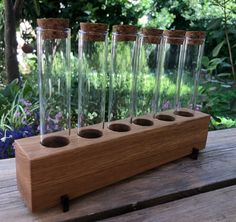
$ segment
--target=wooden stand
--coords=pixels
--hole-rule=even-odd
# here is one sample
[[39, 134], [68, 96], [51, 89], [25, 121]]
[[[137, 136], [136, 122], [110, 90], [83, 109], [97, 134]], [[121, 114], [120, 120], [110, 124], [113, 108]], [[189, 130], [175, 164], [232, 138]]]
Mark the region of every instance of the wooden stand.
[[[75, 128], [72, 132], [69, 145], [58, 148], [47, 148], [39, 144], [39, 136], [17, 140], [16, 143], [16, 165], [17, 181], [18, 187], [28, 207], [34, 212], [42, 210], [56, 205], [60, 203], [63, 196], [72, 199], [132, 176], [174, 160], [191, 154], [194, 147], [199, 150], [205, 147], [207, 137], [209, 120], [209, 115], [198, 112], [192, 117], [187, 117], [175, 116], [175, 121], [163, 121], [146, 116], [144, 117], [153, 121], [153, 126], [141, 126], [133, 124], [130, 125], [131, 130], [127, 132], [114, 132], [105, 127], [100, 138], [87, 139], [79, 137]], [[118, 121], [119, 122], [128, 124], [126, 120]], [[96, 128], [95, 124], [92, 128]]]

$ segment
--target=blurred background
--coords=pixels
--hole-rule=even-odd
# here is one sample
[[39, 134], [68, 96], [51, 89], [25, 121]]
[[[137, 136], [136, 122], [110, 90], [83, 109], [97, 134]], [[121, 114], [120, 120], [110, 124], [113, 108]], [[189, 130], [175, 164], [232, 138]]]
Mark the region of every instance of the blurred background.
[[[113, 24], [129, 24], [141, 27], [153, 27], [161, 29], [197, 30], [206, 31], [206, 41], [200, 76], [199, 94], [197, 102], [198, 109], [211, 115], [211, 123], [208, 129], [213, 130], [236, 127], [236, 20], [236, 3], [232, 0], [96, 0], [80, 0], [76, 1], [68, 0], [2, 0], [0, 4], [0, 159], [14, 157], [14, 140], [20, 138], [38, 134], [39, 114], [36, 44], [36, 36], [35, 32], [37, 18], [69, 18], [72, 35], [72, 49], [71, 53], [72, 71], [72, 126], [76, 128], [77, 118], [77, 83], [78, 79], [77, 56], [77, 35], [80, 22], [96, 22], [109, 24], [110, 32]], [[56, 115], [53, 121], [56, 123], [61, 120]], [[91, 117], [97, 113], [91, 113]]]

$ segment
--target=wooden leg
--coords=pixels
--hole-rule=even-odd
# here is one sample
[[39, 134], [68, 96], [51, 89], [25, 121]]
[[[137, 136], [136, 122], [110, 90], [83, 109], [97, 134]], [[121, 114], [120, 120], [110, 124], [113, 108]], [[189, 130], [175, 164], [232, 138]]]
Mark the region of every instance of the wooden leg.
[[199, 153], [199, 149], [195, 148], [193, 148], [192, 151], [191, 155], [190, 153], [190, 158], [194, 160], [197, 160], [198, 158]]
[[61, 203], [63, 212], [65, 212], [69, 211], [69, 196], [68, 195], [65, 195], [61, 196]]

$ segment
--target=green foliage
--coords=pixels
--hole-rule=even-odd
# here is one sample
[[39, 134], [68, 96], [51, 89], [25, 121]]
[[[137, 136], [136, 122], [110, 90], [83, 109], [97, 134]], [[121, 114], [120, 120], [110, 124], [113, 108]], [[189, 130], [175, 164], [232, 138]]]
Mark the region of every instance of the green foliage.
[[4, 12], [3, 3], [1, 0], [0, 5], [0, 34], [1, 32], [0, 39], [0, 90], [3, 86], [3, 85], [6, 81], [5, 70], [4, 65], [5, 67], [4, 62], [4, 34], [3, 36], [4, 30]]
[[[203, 67], [201, 75], [206, 80], [201, 87], [199, 104], [202, 104], [203, 110], [211, 114], [215, 119], [213, 124], [222, 127], [220, 122], [228, 122], [225, 120], [235, 118], [235, 87], [228, 50], [228, 44], [225, 38], [224, 26], [225, 18], [225, 11], [227, 15], [227, 25], [228, 37], [231, 47], [234, 66], [236, 65], [236, 38], [235, 23], [236, 15], [235, 11], [236, 5], [234, 0], [177, 0], [165, 1], [143, 0], [100, 0], [96, 1], [90, 0], [82, 0], [78, 1], [66, 0], [55, 1], [47, 0], [30, 0], [24, 2], [22, 18], [29, 21], [35, 30], [37, 17], [56, 17], [69, 18], [72, 31], [72, 49], [73, 53], [71, 61], [72, 63], [72, 122], [74, 128], [77, 121], [78, 85], [77, 35], [80, 22], [84, 21], [109, 23], [110, 27], [115, 24], [130, 24], [142, 26], [156, 27], [164, 29], [170, 28], [192, 30], [206, 30], [207, 35], [203, 60]], [[27, 80], [26, 86], [21, 86], [16, 82], [6, 87], [1, 83], [5, 83], [4, 64], [4, 44], [3, 35], [0, 35], [0, 114], [2, 118], [10, 110], [9, 115], [14, 114], [14, 110], [20, 109], [16, 97], [28, 98], [30, 102], [37, 104], [38, 96], [36, 55], [28, 55], [25, 61], [28, 68], [20, 67], [23, 81]], [[115, 89], [128, 98], [130, 91], [130, 72], [127, 71], [126, 63], [121, 61], [120, 67], [124, 67], [121, 71], [120, 82], [116, 83]], [[153, 79], [147, 68], [142, 77], [145, 82], [143, 89], [144, 101], [150, 98], [150, 90], [153, 86]], [[169, 78], [162, 80], [165, 90], [167, 96], [173, 96], [175, 87]], [[0, 5], [0, 32], [3, 33], [4, 22], [3, 3], [1, 0]], [[30, 33], [23, 33], [22, 35], [26, 41], [36, 45], [35, 36]], [[94, 75], [91, 75], [91, 90], [96, 89], [98, 82]], [[190, 90], [188, 86], [184, 86], [182, 90], [183, 94], [187, 94]], [[97, 111], [90, 113], [90, 119], [95, 119], [97, 115]], [[227, 3], [226, 7], [222, 7], [222, 3]], [[59, 63], [54, 69], [60, 69]], [[119, 114], [124, 116], [127, 110]], [[29, 5], [34, 6], [33, 10]], [[222, 124], [228, 126], [231, 124]]]
[[235, 118], [233, 119], [227, 117], [217, 116], [215, 117], [217, 118], [212, 118], [211, 122], [210, 129], [211, 130], [230, 128], [236, 127], [236, 123]]
[[[35, 114], [37, 110], [38, 112], [39, 107], [38, 100], [37, 96], [33, 87], [26, 81], [23, 86], [19, 86], [18, 80], [14, 80], [9, 84], [2, 90], [0, 92], [0, 129], [12, 129], [17, 128], [27, 123], [29, 126], [35, 122]], [[26, 107], [25, 105], [30, 105]]]
[[208, 113], [213, 117], [211, 129], [217, 129], [217, 126], [221, 125], [222, 128], [221, 121], [222, 123], [222, 118], [229, 119], [236, 119], [236, 91], [233, 85], [226, 84], [216, 80], [206, 80], [202, 85], [199, 90], [201, 99], [202, 101], [202, 111]]

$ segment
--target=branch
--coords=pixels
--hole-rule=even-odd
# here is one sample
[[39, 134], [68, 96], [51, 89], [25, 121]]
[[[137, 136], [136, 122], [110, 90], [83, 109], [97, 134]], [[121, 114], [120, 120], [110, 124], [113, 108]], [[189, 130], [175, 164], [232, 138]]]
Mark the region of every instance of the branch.
[[228, 48], [229, 57], [231, 65], [232, 73], [234, 80], [235, 84], [236, 82], [236, 76], [234, 67], [233, 58], [231, 46], [229, 39], [227, 25], [227, 17], [226, 8], [224, 8], [224, 28], [225, 36]]
[[20, 16], [23, 5], [24, 0], [16, 0], [14, 4], [13, 10], [14, 10], [15, 17], [16, 21], [19, 21]]

